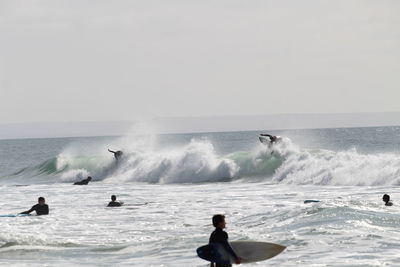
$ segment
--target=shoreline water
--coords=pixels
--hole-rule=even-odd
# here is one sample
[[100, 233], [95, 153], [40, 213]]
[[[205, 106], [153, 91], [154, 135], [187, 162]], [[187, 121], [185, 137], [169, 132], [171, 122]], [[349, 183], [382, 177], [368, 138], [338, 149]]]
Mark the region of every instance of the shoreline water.
[[[222, 213], [226, 215], [230, 240], [254, 240], [278, 243], [288, 247], [281, 255], [264, 262], [258, 262], [257, 266], [277, 265], [282, 266], [316, 266], [323, 264], [330, 266], [376, 266], [382, 264], [396, 265], [398, 248], [397, 241], [400, 236], [400, 209], [396, 206], [386, 208], [380, 198], [384, 192], [392, 195], [396, 204], [398, 188], [381, 187], [292, 185], [256, 183], [222, 183], [191, 185], [125, 184], [112, 186], [103, 182], [96, 182], [86, 186], [74, 186], [65, 184], [37, 185], [18, 187], [0, 186], [0, 194], [11, 203], [2, 209], [2, 213], [14, 213], [29, 208], [39, 193], [45, 197], [50, 207], [50, 215], [13, 218], [0, 218], [3, 231], [0, 235], [0, 263], [18, 266], [47, 264], [59, 266], [70, 266], [79, 264], [83, 266], [104, 266], [114, 264], [121, 266], [206, 266], [205, 262], [196, 257], [195, 249], [206, 243], [212, 230], [211, 214]], [[115, 194], [127, 204], [149, 203], [142, 206], [125, 206], [117, 208], [106, 208], [110, 194]], [[319, 199], [321, 203], [303, 204], [304, 199]]]

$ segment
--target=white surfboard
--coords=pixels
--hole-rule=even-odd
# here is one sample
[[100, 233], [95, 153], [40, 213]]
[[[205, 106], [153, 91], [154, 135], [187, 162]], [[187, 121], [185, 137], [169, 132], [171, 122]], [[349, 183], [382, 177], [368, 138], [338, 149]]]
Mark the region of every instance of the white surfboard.
[[282, 141], [282, 137], [280, 136], [276, 136], [276, 138], [275, 142], [271, 142], [271, 139], [267, 136], [261, 136], [260, 134], [259, 138], [260, 142], [267, 145], [273, 145], [271, 144], [276, 143]]
[[[232, 248], [239, 257], [242, 258], [242, 263], [248, 263], [266, 260], [275, 256], [281, 253], [286, 247], [284, 246], [272, 243], [251, 241], [234, 241], [229, 243]], [[234, 263], [234, 260], [227, 251], [221, 247], [223, 251], [219, 251], [223, 258], [231, 258], [231, 263]]]

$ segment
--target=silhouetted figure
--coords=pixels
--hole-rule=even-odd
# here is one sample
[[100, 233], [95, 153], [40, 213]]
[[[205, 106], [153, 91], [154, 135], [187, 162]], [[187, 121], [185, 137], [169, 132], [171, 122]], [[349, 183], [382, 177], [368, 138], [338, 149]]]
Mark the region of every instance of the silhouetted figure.
[[111, 151], [113, 150], [108, 149], [109, 152], [113, 153], [116, 160], [118, 160], [123, 154], [124, 153], [120, 150], [116, 151]]
[[385, 203], [385, 206], [392, 206], [393, 204], [394, 203], [390, 202], [390, 196], [386, 194], [384, 194], [382, 198], [382, 199]]
[[22, 214], [29, 214], [33, 211], [36, 211], [36, 214], [39, 215], [45, 215], [49, 214], [49, 208], [47, 204], [45, 204], [45, 198], [43, 197], [39, 197], [38, 200], [38, 204], [34, 205], [30, 210], [19, 213]]
[[72, 185], [86, 185], [93, 179], [91, 178], [93, 177], [89, 176], [87, 178], [78, 182], [76, 182]]
[[116, 197], [117, 196], [113, 195], [112, 194], [111, 199], [113, 201], [109, 202], [110, 203], [106, 206], [111, 207], [117, 207], [122, 206], [123, 202], [118, 202], [116, 201]]
[[[260, 134], [260, 136], [265, 136], [269, 137], [270, 140], [269, 140], [271, 144], [272, 144], [280, 140], [282, 138], [278, 136], [275, 136], [267, 134]], [[260, 142], [264, 143], [264, 139], [260, 137], [259, 140], [260, 138]]]
[[[233, 257], [236, 264], [240, 264], [242, 259], [236, 255], [236, 254], [231, 247], [228, 241], [228, 235], [223, 229], [226, 227], [225, 216], [220, 214], [216, 214], [218, 215], [214, 215], [212, 219], [213, 225], [215, 227], [215, 231], [212, 232], [209, 239], [209, 244], [221, 244], [229, 254]], [[215, 263], [217, 264], [212, 263], [210, 266], [221, 267], [231, 267], [232, 265], [231, 264], [227, 264]]]

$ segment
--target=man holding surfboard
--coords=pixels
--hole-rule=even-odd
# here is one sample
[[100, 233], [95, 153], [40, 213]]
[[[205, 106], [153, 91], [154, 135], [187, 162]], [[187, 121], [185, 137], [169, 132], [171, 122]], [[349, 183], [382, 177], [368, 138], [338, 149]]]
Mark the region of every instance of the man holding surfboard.
[[241, 263], [248, 263], [261, 261], [269, 259], [281, 253], [287, 247], [272, 243], [248, 240], [244, 241], [238, 241], [228, 242], [228, 234], [223, 230], [226, 224], [224, 215], [213, 215], [212, 221], [215, 228], [209, 239], [209, 244], [196, 248], [197, 255], [201, 258], [212, 263], [210, 267], [221, 267], [232, 266], [232, 263], [240, 264]]
[[[216, 229], [211, 233], [209, 241], [210, 244], [217, 244], [222, 245], [223, 248], [233, 257], [236, 264], [240, 264], [241, 262], [241, 258], [237, 256], [235, 252], [233, 250], [228, 242], [228, 234], [222, 230], [226, 227], [225, 216], [220, 214], [218, 214], [213, 216], [212, 220], [213, 224]], [[215, 263], [217, 264], [211, 263], [211, 266], [220, 267], [228, 267], [232, 266], [231, 264]]]

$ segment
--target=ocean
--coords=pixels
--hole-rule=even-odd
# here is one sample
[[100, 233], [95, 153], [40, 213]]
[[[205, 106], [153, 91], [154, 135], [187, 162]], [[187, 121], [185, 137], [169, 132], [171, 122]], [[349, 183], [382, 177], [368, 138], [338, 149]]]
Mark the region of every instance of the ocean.
[[[259, 132], [233, 132], [154, 135], [142, 131], [119, 137], [97, 137], [0, 140], [0, 194], [2, 198], [0, 215], [14, 214], [27, 210], [36, 203], [39, 196], [45, 197], [51, 213], [46, 216], [0, 217], [0, 266], [210, 266], [196, 256], [196, 248], [207, 243], [213, 228], [211, 222], [212, 214], [225, 213], [230, 240], [250, 240], [270, 242], [287, 246], [286, 250], [270, 260], [246, 265], [251, 266], [400, 266], [399, 254], [400, 250], [400, 127], [372, 127], [273, 131], [267, 133], [282, 136], [282, 141], [271, 148], [260, 143], [258, 139]], [[112, 194], [125, 203], [122, 207], [106, 208]], [[117, 163], [107, 149], [122, 150], [124, 154]], [[71, 185], [91, 175], [94, 180], [85, 186]], [[394, 206], [384, 206], [382, 194], [390, 194]], [[304, 204], [304, 200], [319, 200], [320, 202]]]

